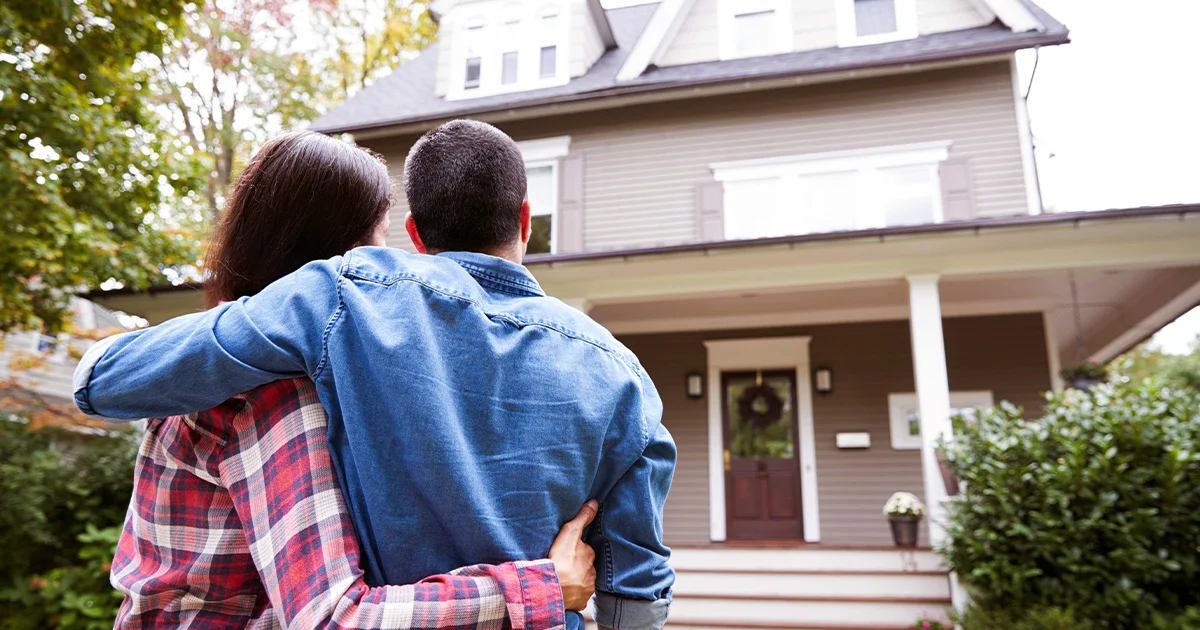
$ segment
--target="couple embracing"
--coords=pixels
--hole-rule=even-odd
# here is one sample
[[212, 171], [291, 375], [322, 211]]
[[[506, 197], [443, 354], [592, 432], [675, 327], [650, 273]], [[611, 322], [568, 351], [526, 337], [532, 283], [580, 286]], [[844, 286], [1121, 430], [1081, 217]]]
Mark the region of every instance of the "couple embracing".
[[453, 121], [428, 132], [405, 160], [406, 230], [419, 255], [384, 247], [391, 194], [386, 166], [378, 156], [316, 133], [298, 133], [274, 139], [255, 155], [235, 185], [205, 260], [207, 311], [104, 340], [86, 353], [75, 374], [75, 400], [83, 412], [110, 419], [151, 418], [138, 460], [135, 491], [111, 575], [125, 596], [117, 628], [583, 628], [580, 611], [594, 592], [595, 621], [604, 629], [655, 630], [665, 623], [674, 576], [662, 538], [663, 509], [677, 457], [657, 392], [636, 357], [589, 317], [545, 294], [521, 262], [532, 230], [523, 159], [514, 141], [483, 122]]

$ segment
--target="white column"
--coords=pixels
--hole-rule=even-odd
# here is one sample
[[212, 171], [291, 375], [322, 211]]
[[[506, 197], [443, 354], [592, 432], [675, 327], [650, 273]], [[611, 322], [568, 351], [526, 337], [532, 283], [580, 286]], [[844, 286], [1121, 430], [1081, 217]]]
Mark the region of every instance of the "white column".
[[945, 502], [948, 498], [936, 454], [937, 444], [942, 435], [950, 435], [950, 397], [937, 275], [921, 275], [908, 277], [910, 293], [910, 316], [914, 372], [919, 409], [922, 440], [922, 468], [927, 516], [931, 540], [935, 546], [944, 541]]

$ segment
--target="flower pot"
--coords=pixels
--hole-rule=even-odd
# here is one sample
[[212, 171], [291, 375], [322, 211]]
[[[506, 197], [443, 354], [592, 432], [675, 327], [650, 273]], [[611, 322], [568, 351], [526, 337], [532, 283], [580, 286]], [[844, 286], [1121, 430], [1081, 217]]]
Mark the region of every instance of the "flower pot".
[[918, 535], [920, 518], [912, 516], [889, 516], [889, 522], [894, 543], [897, 547], [904, 548], [916, 548], [918, 543]]

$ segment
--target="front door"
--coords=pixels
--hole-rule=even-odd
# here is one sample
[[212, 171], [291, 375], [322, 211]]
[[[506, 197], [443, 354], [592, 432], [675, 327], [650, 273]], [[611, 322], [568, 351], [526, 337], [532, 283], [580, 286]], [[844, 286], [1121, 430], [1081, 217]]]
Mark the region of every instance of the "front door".
[[803, 535], [801, 515], [801, 497], [797, 448], [798, 423], [796, 395], [796, 372], [790, 371], [722, 372], [723, 417], [725, 445], [727, 537], [731, 540], [779, 539], [801, 539]]

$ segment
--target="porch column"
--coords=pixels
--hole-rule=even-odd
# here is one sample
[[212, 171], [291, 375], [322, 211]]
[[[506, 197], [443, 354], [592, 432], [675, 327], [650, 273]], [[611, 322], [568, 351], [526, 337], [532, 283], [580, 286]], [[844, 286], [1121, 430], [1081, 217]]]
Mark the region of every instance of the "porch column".
[[945, 502], [948, 498], [936, 454], [937, 445], [941, 435], [950, 433], [950, 397], [937, 275], [909, 276], [911, 337], [915, 382], [919, 408], [922, 443], [922, 468], [927, 517], [931, 541], [935, 546], [944, 541]]

